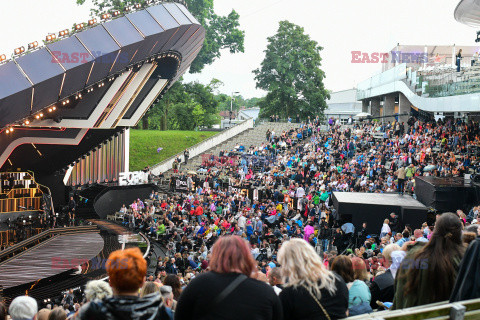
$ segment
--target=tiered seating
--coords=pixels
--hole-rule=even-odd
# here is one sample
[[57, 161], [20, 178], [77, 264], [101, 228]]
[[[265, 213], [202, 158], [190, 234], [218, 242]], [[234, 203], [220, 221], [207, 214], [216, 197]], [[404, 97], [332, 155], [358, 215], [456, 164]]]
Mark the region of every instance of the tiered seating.
[[27, 172], [8, 172], [6, 173], [0, 173], [0, 213], [7, 212], [17, 212], [35, 210], [41, 210], [41, 201], [43, 193], [31, 174]]

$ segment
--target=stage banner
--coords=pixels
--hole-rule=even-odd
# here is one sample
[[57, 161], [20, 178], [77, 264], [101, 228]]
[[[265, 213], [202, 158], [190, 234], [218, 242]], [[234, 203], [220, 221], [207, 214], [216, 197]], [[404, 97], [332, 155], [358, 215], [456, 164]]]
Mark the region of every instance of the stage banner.
[[118, 181], [120, 186], [135, 185], [145, 184], [148, 183], [148, 173], [141, 171], [137, 171], [135, 172], [120, 172]]

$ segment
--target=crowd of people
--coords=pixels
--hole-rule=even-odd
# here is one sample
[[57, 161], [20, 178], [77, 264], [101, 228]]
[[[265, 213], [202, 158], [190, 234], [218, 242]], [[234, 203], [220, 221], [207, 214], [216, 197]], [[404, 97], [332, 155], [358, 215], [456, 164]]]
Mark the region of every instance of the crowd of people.
[[[332, 207], [332, 192], [337, 191], [414, 194], [416, 176], [457, 177], [477, 171], [478, 159], [471, 149], [479, 144], [480, 132], [478, 123], [449, 120], [424, 122], [412, 117], [406, 124], [398, 122], [365, 122], [343, 127], [331, 123], [326, 130], [318, 117], [286, 132], [267, 131], [265, 143], [222, 151], [222, 157], [238, 156], [239, 151], [248, 156], [236, 161], [224, 161], [221, 166], [202, 166], [194, 173], [175, 172], [174, 179], [185, 179], [187, 188], [178, 193], [173, 182], [170, 194], [151, 193], [148, 199], [139, 199], [120, 208], [126, 226], [147, 233], [165, 245], [167, 256], [160, 258], [154, 274], [148, 274], [137, 255], [127, 250], [118, 252], [110, 259], [131, 261], [126, 268], [119, 268], [119, 264], [107, 267], [113, 296], [85, 304], [74, 314], [83, 319], [120, 319], [118, 312], [141, 312], [157, 312], [154, 319], [200, 319], [244, 319], [248, 316], [258, 319], [336, 319], [384, 308], [398, 309], [452, 299], [480, 296], [474, 289], [466, 293], [459, 281], [468, 282], [469, 272], [459, 273], [464, 263], [475, 263], [473, 246], [477, 246], [479, 207], [473, 207], [467, 215], [462, 210], [438, 215], [433, 223], [406, 227], [395, 214], [385, 213], [386, 218], [382, 230], [369, 230], [367, 225], [357, 226], [358, 232]], [[138, 291], [148, 294], [138, 298]], [[467, 243], [472, 243], [466, 253]]]

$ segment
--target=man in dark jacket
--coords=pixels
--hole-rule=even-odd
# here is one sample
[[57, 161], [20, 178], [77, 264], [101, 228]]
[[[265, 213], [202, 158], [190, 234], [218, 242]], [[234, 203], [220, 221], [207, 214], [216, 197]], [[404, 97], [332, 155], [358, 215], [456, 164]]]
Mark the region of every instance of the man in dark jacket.
[[378, 301], [383, 302], [393, 302], [394, 296], [394, 278], [390, 269], [392, 263], [392, 259], [391, 254], [394, 250], [398, 248], [395, 244], [390, 244], [384, 248], [383, 253], [383, 266], [388, 269], [386, 272], [375, 277], [371, 283], [370, 288], [371, 296], [371, 300], [370, 304], [373, 310], [379, 307], [376, 302]]
[[107, 272], [109, 276], [109, 282], [113, 291], [113, 297], [107, 298], [100, 300], [96, 299], [84, 305], [79, 312], [78, 318], [82, 320], [114, 320], [141, 319], [158, 320], [171, 319], [167, 313], [160, 294], [151, 294], [139, 299], [138, 295], [139, 289], [144, 285], [147, 269], [147, 264], [138, 247], [124, 250], [117, 250], [110, 255], [106, 265]]

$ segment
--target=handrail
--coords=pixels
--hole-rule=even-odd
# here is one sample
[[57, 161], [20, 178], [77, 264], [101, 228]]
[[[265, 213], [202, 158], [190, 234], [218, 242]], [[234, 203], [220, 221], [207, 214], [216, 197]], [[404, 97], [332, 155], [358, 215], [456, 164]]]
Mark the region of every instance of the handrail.
[[[251, 120], [251, 118], [250, 118], [238, 123], [237, 123], [225, 130], [223, 130], [212, 136], [206, 139], [201, 141], [194, 145], [188, 148], [188, 150], [190, 150], [202, 144], [214, 139], [221, 134], [234, 128], [246, 122]], [[175, 159], [180, 156], [182, 156], [184, 151], [182, 151], [154, 165], [150, 168], [152, 170], [166, 163]]]
[[54, 207], [53, 203], [53, 199], [50, 188], [44, 185], [37, 182], [35, 178], [35, 173], [33, 171], [29, 170], [26, 171], [28, 172], [32, 175], [32, 179], [34, 180], [36, 184], [47, 189], [50, 196], [50, 205], [52, 212], [53, 215], [55, 215]]
[[19, 251], [23, 251], [27, 249], [27, 247], [44, 238], [50, 237], [55, 235], [72, 233], [90, 231], [94, 231], [98, 230], [98, 226], [78, 226], [76, 227], [70, 227], [50, 229], [40, 233], [36, 235], [7, 248], [7, 249], [0, 251], [0, 261], [1, 261], [7, 258], [12, 254], [14, 254]]

